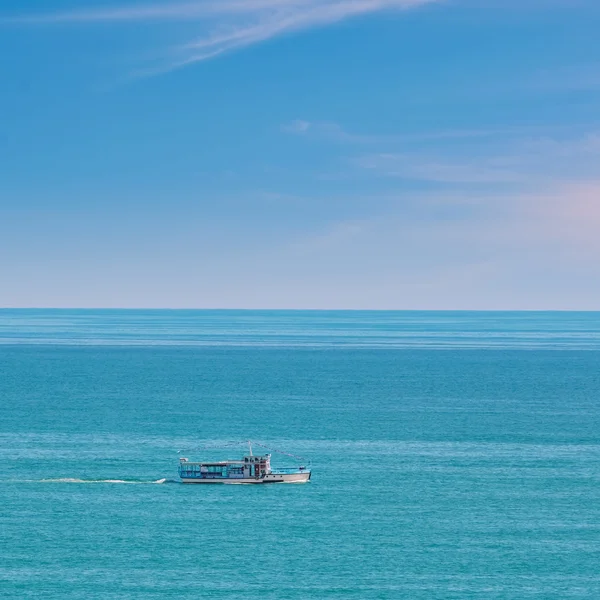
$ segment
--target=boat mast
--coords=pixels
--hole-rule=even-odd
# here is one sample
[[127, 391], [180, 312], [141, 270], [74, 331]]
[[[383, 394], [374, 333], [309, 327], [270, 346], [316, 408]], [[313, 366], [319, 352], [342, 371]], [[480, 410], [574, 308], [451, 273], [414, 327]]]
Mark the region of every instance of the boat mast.
[[252, 453], [252, 445], [251, 441], [248, 441], [249, 449], [249, 454], [250, 456], [254, 455]]

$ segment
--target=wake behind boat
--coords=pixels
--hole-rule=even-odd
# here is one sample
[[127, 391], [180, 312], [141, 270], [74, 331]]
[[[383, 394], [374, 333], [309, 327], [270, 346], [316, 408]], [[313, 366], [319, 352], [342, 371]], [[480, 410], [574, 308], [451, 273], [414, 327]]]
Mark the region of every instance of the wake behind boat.
[[231, 460], [219, 462], [192, 462], [185, 458], [180, 458], [179, 467], [179, 475], [182, 483], [212, 483], [235, 484], [280, 483], [304, 483], [310, 480], [311, 474], [310, 468], [304, 467], [271, 469], [271, 454], [254, 455], [252, 451], [252, 442], [248, 442], [249, 453], [240, 460]]

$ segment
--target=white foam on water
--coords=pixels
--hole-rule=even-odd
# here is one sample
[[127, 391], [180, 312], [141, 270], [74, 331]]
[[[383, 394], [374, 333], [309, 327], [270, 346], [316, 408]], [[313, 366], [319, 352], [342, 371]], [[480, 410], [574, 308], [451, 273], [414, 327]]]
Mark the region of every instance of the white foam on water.
[[163, 484], [169, 481], [165, 478], [149, 481], [113, 479], [106, 479], [96, 480], [72, 478], [59, 478], [57, 479], [44, 479], [40, 482], [47, 483], [71, 483], [88, 484], [93, 483], [97, 484], [100, 483], [123, 484]]

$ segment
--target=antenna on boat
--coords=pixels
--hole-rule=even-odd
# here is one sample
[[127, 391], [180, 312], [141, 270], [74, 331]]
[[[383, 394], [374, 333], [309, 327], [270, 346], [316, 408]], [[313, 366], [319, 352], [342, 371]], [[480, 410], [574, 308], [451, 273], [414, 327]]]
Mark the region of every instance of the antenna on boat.
[[249, 449], [249, 454], [250, 456], [254, 455], [252, 453], [252, 443], [249, 439], [248, 441]]

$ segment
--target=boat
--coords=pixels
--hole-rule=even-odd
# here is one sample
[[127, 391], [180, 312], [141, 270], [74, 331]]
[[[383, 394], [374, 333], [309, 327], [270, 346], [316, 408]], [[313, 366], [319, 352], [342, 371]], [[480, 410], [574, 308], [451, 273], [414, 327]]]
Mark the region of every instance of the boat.
[[191, 484], [257, 484], [280, 483], [304, 483], [309, 481], [311, 477], [311, 469], [305, 466], [299, 466], [295, 468], [281, 468], [275, 469], [271, 468], [271, 453], [266, 453], [255, 456], [252, 451], [252, 442], [248, 441], [249, 451], [241, 460], [230, 460], [218, 462], [195, 462], [183, 457], [179, 459], [178, 473], [182, 483]]

